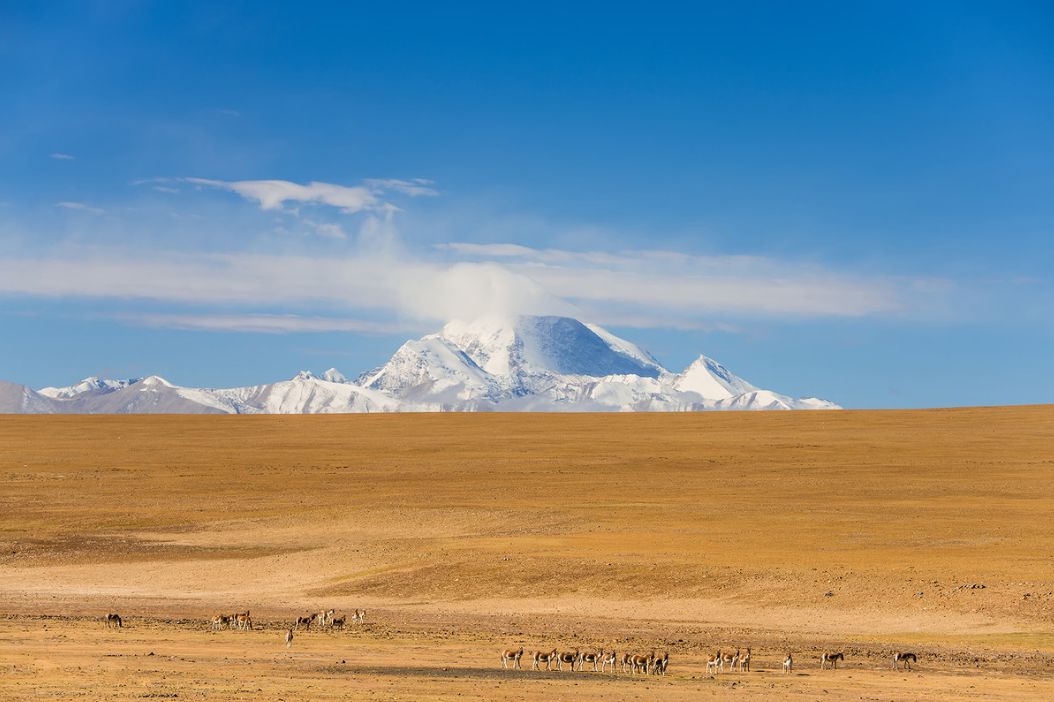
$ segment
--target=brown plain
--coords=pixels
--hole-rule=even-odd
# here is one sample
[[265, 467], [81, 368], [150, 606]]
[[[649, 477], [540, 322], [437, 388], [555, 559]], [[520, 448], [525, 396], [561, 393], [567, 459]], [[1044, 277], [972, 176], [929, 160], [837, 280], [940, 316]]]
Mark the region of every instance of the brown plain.
[[[0, 416], [0, 698], [193, 699], [697, 699], [701, 696], [755, 700], [805, 695], [826, 699], [1054, 699], [1054, 406], [917, 411], [660, 414], [470, 414], [298, 416]], [[667, 677], [501, 670], [500, 651], [524, 645], [527, 661], [536, 650], [670, 651]], [[288, 650], [282, 637], [295, 616], [330, 608], [350, 612], [367, 609], [367, 622], [339, 633], [299, 632]], [[752, 647], [751, 674], [704, 675], [707, 652]], [[209, 631], [213, 614], [252, 610], [255, 631]], [[901, 649], [919, 653], [918, 670], [892, 672], [891, 655]], [[819, 652], [845, 650], [845, 668], [820, 672]], [[120, 611], [125, 629], [106, 630], [98, 617]], [[794, 652], [795, 675], [780, 675], [785, 652]]]

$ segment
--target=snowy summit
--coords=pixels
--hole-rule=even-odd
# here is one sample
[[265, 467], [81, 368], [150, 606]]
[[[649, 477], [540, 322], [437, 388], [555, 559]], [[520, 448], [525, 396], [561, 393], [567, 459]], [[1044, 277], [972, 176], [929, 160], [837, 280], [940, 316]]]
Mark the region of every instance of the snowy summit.
[[335, 413], [420, 411], [702, 411], [709, 410], [838, 409], [836, 404], [814, 398], [795, 398], [755, 387], [714, 360], [702, 355], [679, 374], [666, 369], [649, 352], [597, 326], [564, 316], [522, 316], [449, 322], [440, 332], [404, 343], [384, 365], [351, 380], [333, 367], [319, 376], [305, 370], [288, 380], [265, 385], [223, 389], [181, 388], [155, 376], [138, 380], [116, 381], [91, 377], [69, 387], [34, 389], [0, 381], [0, 413]]

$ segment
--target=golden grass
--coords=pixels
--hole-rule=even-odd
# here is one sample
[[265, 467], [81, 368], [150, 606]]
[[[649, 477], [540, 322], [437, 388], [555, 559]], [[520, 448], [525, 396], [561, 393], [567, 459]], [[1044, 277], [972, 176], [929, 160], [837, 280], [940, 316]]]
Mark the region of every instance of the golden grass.
[[580, 618], [581, 631], [607, 631], [613, 620], [680, 629], [751, 631], [808, 642], [904, 643], [1014, 651], [1054, 649], [1054, 406], [889, 412], [748, 413], [589, 415], [472, 414], [215, 417], [7, 416], [0, 418], [0, 598], [8, 613], [37, 612], [43, 604], [72, 613], [134, 607], [141, 613], [206, 616], [216, 607], [252, 605], [281, 616], [298, 609], [367, 605], [406, 617], [452, 616], [462, 634], [498, 631], [505, 616]]

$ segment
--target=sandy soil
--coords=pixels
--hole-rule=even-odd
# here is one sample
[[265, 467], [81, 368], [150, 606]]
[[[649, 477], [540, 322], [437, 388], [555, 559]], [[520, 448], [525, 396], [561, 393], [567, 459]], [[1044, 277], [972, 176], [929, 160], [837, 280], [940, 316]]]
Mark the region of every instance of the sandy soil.
[[[899, 412], [729, 413], [679, 415], [433, 415], [269, 417], [0, 417], [0, 699], [21, 698], [376, 699], [690, 699], [714, 695], [758, 700], [811, 694], [813, 699], [1054, 699], [1054, 407]], [[501, 671], [496, 652], [511, 646], [671, 651], [667, 677]], [[293, 616], [325, 608], [369, 610], [367, 623], [340, 633], [306, 632], [287, 651], [281, 636]], [[704, 674], [705, 653], [749, 645], [754, 650], [754, 672], [710, 678]], [[252, 610], [258, 630], [210, 632], [206, 622], [215, 611]], [[893, 673], [888, 656], [907, 647], [921, 654], [918, 671]], [[817, 657], [822, 648], [847, 651], [846, 670], [820, 673]], [[97, 616], [117, 610], [128, 620], [122, 631], [105, 630]], [[786, 650], [796, 654], [796, 675], [776, 672]]]

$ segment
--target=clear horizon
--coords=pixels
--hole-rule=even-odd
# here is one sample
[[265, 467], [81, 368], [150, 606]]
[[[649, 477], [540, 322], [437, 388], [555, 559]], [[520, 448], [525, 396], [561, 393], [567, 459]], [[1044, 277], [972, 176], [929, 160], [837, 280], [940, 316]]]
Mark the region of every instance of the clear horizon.
[[527, 10], [463, 6], [459, 11], [333, 5], [308, 12], [275, 3], [196, 4], [26, 3], [0, 12], [0, 378], [34, 387], [69, 385], [92, 374], [113, 379], [157, 374], [181, 386], [229, 387], [265, 383], [335, 366], [350, 377], [381, 364], [405, 341], [439, 329], [445, 320], [495, 313], [563, 314], [599, 324], [648, 350], [673, 372], [705, 353], [757, 386], [796, 396], [819, 396], [852, 409], [1050, 403], [1054, 395], [1054, 9], [1038, 4], [892, 3], [870, 8], [815, 4], [591, 12], [533, 5]]

